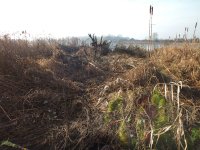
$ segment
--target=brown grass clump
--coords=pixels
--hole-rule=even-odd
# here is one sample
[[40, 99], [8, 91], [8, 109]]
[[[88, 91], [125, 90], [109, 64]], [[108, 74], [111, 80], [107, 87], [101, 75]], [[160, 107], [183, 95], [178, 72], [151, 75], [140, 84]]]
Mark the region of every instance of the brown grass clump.
[[130, 80], [134, 85], [146, 87], [154, 85], [157, 83], [160, 83], [167, 82], [171, 81], [171, 79], [160, 71], [160, 70], [155, 64], [151, 63], [145, 63], [137, 66], [137, 68], [131, 70], [126, 72], [124, 76]]
[[152, 55], [151, 60], [151, 61], [157, 65], [162, 69], [163, 73], [169, 76], [174, 80], [176, 81], [181, 80], [185, 84], [192, 86], [200, 87], [200, 67], [199, 69], [200, 63], [200, 46], [195, 44], [191, 44], [187, 45], [177, 46], [172, 46], [167, 48], [163, 48], [158, 50]]

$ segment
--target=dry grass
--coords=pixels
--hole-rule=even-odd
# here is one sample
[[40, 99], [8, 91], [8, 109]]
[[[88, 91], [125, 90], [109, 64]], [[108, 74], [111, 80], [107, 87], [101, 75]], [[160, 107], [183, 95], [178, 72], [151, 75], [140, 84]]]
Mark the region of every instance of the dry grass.
[[[0, 135], [1, 133], [0, 141], [9, 139], [11, 141], [23, 146], [35, 149], [50, 149], [65, 149], [66, 147], [71, 148], [75, 146], [75, 142], [69, 140], [72, 138], [65, 132], [63, 130], [69, 131], [71, 136], [74, 136], [74, 141], [81, 141], [84, 135], [88, 135], [83, 131], [87, 131], [88, 127], [83, 127], [84, 122], [88, 122], [87, 118], [89, 115], [89, 108], [85, 97], [83, 96], [84, 90], [83, 84], [76, 81], [83, 81], [87, 78], [93, 75], [98, 74], [98, 70], [88, 64], [84, 64], [82, 59], [76, 56], [68, 55], [54, 44], [46, 41], [29, 42], [21, 40], [12, 40], [7, 37], [0, 40], [0, 102]], [[64, 143], [57, 143], [62, 136]], [[81, 130], [77, 133], [73, 133], [74, 130]], [[77, 126], [72, 125], [77, 122]]]
[[[197, 135], [194, 136], [194, 132], [199, 133], [199, 124], [200, 120], [199, 111], [200, 101], [199, 74], [200, 69], [199, 58], [199, 45], [180, 45], [174, 47], [171, 46], [160, 49], [152, 53], [150, 58], [146, 59], [142, 63], [127, 71], [122, 76], [128, 84], [133, 86], [127, 86], [124, 82], [120, 87], [114, 80], [112, 84], [108, 83], [103, 89], [104, 95], [100, 94], [100, 98], [98, 102], [99, 109], [103, 111], [105, 115], [111, 117], [107, 120], [110, 120], [109, 124], [110, 130], [114, 133], [120, 133], [118, 138], [124, 143], [126, 148], [147, 149], [145, 148], [155, 149], [192, 149], [196, 147], [195, 143], [199, 143], [200, 139]], [[113, 102], [113, 94], [116, 101], [118, 96], [123, 100], [122, 109], [113, 110], [113, 112], [109, 114], [110, 107]], [[153, 92], [158, 90], [161, 97], [157, 99], [166, 101], [165, 104], [160, 103], [162, 110], [160, 106], [156, 109], [156, 105], [152, 103], [152, 99], [158, 96]], [[122, 130], [122, 122], [125, 122], [124, 130]], [[192, 138], [195, 142], [191, 142]]]
[[[199, 45], [177, 45], [173, 47], [162, 48], [152, 53], [150, 57], [139, 58], [141, 54], [133, 55], [112, 53], [99, 59], [94, 61], [92, 57], [93, 49], [84, 47], [77, 51], [68, 53], [55, 43], [44, 41], [39, 41], [29, 42], [21, 40], [12, 40], [7, 37], [0, 39], [0, 129], [0, 141], [4, 141], [8, 139], [20, 146], [32, 149], [139, 149], [158, 148], [162, 149], [172, 145], [176, 148], [182, 148], [194, 146], [198, 141], [199, 136], [195, 134], [194, 126], [199, 128], [200, 90], [200, 57]], [[167, 105], [154, 103], [151, 100], [157, 96], [159, 100], [165, 99]], [[182, 87], [179, 81], [186, 85]], [[188, 141], [188, 135], [192, 137]], [[4, 145], [4, 149], [8, 148]]]
[[200, 45], [198, 44], [186, 44], [188, 45], [183, 44], [185, 45], [170, 46], [172, 47], [164, 48], [160, 49], [153, 54], [151, 58], [151, 61], [162, 69], [163, 73], [169, 76], [175, 81], [181, 80], [185, 84], [192, 86], [200, 87], [200, 75], [199, 77], [200, 71]]

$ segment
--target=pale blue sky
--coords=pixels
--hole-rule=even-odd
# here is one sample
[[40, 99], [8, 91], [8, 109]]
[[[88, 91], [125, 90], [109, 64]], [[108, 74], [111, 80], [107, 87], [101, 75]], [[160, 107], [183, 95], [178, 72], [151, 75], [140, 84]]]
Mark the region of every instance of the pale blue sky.
[[9, 33], [17, 33], [23, 30], [25, 30], [33, 36], [49, 36], [56, 37], [79, 36], [84, 36], [90, 33], [94, 33], [97, 35], [119, 35], [132, 37], [138, 39], [143, 39], [148, 37], [149, 8], [150, 4], [154, 6], [153, 27], [153, 32], [157, 32], [160, 38], [168, 38], [169, 36], [173, 38], [179, 33], [183, 35], [185, 27], [189, 27], [189, 37], [192, 37], [194, 29], [195, 23], [198, 22], [197, 31], [197, 36], [200, 37], [200, 0], [0, 0], [0, 34]]

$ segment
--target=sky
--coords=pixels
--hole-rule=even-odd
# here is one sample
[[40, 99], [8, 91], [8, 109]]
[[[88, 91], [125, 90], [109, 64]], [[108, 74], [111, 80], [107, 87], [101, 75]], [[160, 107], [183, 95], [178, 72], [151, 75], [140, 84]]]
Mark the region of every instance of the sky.
[[170, 37], [174, 38], [179, 34], [183, 35], [186, 26], [189, 28], [188, 36], [192, 37], [193, 35], [195, 23], [198, 22], [196, 36], [200, 38], [200, 0], [0, 0], [0, 34], [18, 35], [22, 31], [26, 30], [31, 36], [39, 37], [46, 36], [57, 38], [72, 36], [87, 36], [88, 33], [94, 33], [99, 36], [104, 35], [126, 36], [137, 39], [144, 39], [148, 37], [149, 29], [149, 7], [151, 4], [154, 8], [153, 21], [153, 32], [157, 33], [159, 38], [165, 39]]

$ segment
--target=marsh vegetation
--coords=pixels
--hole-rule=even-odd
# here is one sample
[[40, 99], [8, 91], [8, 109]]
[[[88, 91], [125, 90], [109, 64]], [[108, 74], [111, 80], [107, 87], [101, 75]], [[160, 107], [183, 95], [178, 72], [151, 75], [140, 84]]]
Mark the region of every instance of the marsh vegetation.
[[15, 40], [5, 37], [0, 39], [0, 133], [0, 148], [7, 149], [57, 149], [142, 149], [197, 149], [200, 145], [200, 47], [199, 43], [184, 43], [171, 45], [149, 52], [138, 47], [131, 47], [123, 49], [123, 47], [117, 47], [113, 52], [108, 49], [110, 43], [101, 41], [100, 45], [91, 34], [93, 45], [89, 46], [84, 45], [71, 49], [60, 44], [53, 40], [39, 40], [35, 41]]

